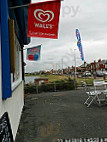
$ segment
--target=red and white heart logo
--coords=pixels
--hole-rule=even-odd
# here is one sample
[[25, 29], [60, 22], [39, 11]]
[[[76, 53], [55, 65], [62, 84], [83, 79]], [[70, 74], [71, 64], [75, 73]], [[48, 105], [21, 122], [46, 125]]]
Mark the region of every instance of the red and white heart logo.
[[52, 11], [46, 10], [48, 11], [44, 11], [41, 9], [37, 9], [34, 11], [34, 15], [37, 20], [41, 22], [49, 22], [53, 20], [54, 18], [54, 13]]

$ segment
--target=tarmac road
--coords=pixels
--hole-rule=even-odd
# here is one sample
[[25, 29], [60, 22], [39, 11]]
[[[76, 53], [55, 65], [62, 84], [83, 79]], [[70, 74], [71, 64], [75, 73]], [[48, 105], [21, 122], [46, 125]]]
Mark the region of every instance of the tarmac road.
[[57, 139], [61, 139], [61, 138], [65, 139], [78, 138], [100, 138], [107, 137], [107, 106], [98, 106], [97, 104], [93, 104], [90, 108], [87, 108], [84, 104], [85, 101], [87, 97], [83, 89], [78, 90], [63, 92], [44, 93], [40, 94], [32, 94], [28, 96], [25, 100], [25, 105], [23, 110], [23, 114], [21, 120], [21, 121], [17, 135], [16, 142], [57, 142]]

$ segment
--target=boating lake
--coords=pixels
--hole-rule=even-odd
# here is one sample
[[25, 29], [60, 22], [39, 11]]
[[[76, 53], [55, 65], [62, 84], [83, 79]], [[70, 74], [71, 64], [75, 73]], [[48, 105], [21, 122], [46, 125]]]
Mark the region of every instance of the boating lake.
[[26, 75], [25, 80], [25, 84], [27, 84], [31, 82], [33, 83], [34, 81], [34, 79], [39, 78], [41, 77], [37, 76], [29, 76], [27, 77]]

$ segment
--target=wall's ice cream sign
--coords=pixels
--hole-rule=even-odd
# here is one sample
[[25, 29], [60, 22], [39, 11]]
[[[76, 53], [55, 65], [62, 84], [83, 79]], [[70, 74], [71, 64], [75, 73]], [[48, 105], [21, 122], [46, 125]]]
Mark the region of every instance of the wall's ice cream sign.
[[32, 37], [36, 37], [51, 38], [58, 38], [58, 26], [59, 22], [60, 8], [60, 0], [55, 0], [56, 1], [39, 2], [41, 3], [32, 4], [29, 6], [28, 23], [28, 36]]
[[54, 28], [54, 25], [50, 24], [45, 24], [47, 21], [48, 23], [51, 22], [54, 18], [54, 13], [52, 11], [46, 10], [48, 11], [43, 11], [42, 9], [38, 9], [34, 11], [34, 15], [36, 19], [40, 22], [43, 22], [41, 23], [35, 22], [34, 25], [35, 23], [35, 28], [45, 28], [50, 29]]
[[48, 10], [49, 11], [43, 11], [42, 9], [38, 9], [34, 11], [34, 15], [37, 20], [44, 23], [45, 22], [49, 22], [53, 20], [54, 18], [54, 13], [53, 12]]

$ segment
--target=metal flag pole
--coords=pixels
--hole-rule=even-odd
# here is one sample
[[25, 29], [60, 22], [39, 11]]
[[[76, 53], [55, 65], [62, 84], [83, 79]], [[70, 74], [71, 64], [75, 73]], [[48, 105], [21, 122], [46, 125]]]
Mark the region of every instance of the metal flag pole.
[[63, 57], [62, 59], [62, 76], [63, 74]]

